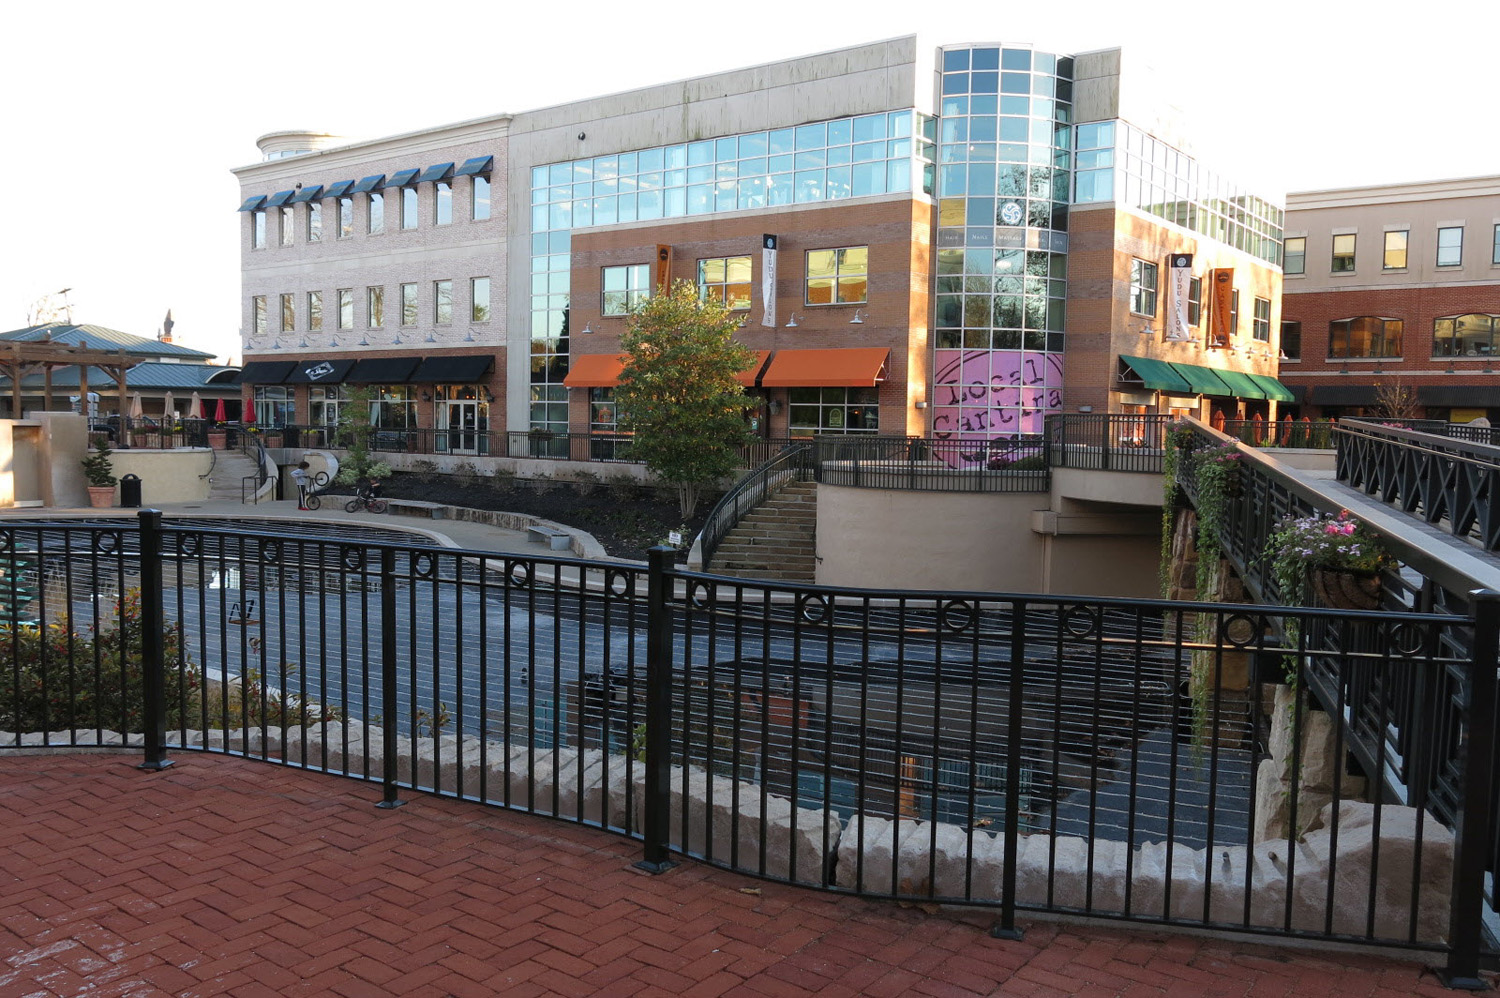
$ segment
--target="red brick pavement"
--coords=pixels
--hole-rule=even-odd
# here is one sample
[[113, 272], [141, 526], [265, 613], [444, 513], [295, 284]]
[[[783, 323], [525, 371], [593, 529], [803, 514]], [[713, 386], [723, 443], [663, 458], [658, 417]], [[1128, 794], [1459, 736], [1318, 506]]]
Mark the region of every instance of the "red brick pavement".
[[1021, 943], [991, 939], [984, 913], [937, 914], [762, 882], [689, 863], [656, 878], [631, 869], [638, 845], [599, 831], [418, 794], [395, 812], [375, 809], [376, 788], [346, 780], [219, 756], [178, 754], [176, 766], [159, 774], [143, 773], [124, 755], [0, 756], [0, 998], [67, 996], [413, 996], [784, 998], [803, 995], [944, 998], [1002, 995], [1079, 998], [1316, 995], [1320, 998], [1450, 996], [1423, 967], [1364, 953], [1301, 952], [1220, 939], [1033, 922]]

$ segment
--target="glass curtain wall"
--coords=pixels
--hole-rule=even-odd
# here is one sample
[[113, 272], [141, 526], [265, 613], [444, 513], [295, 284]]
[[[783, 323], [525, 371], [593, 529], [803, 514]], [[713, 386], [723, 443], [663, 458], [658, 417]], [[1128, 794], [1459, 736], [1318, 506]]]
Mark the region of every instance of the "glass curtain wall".
[[1062, 408], [1063, 362], [1072, 130], [1072, 58], [1022, 48], [969, 46], [944, 48], [942, 58], [937, 178], [938, 216], [935, 287], [933, 432], [939, 437], [980, 440], [1042, 432], [1044, 417]]
[[534, 167], [531, 182], [531, 342], [530, 429], [561, 434], [567, 432], [567, 394], [562, 382], [568, 371], [570, 235], [575, 226], [608, 225], [917, 191], [932, 194], [935, 122], [911, 109], [837, 119]]

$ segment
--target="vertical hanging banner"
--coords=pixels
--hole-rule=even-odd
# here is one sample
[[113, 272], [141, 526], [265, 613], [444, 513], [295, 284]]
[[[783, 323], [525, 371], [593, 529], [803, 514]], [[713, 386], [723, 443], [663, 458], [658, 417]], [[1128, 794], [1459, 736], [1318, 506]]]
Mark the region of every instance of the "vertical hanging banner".
[[655, 289], [659, 292], [665, 292], [670, 289], [671, 277], [672, 247], [668, 245], [658, 244], [656, 250]]
[[1211, 321], [1208, 342], [1208, 348], [1227, 348], [1230, 344], [1232, 333], [1232, 302], [1234, 278], [1234, 268], [1220, 268], [1211, 270]]
[[765, 234], [762, 238], [762, 290], [763, 312], [762, 325], [766, 327], [775, 327], [777, 323], [776, 308], [777, 257], [778, 237], [773, 234]]
[[1172, 296], [1168, 311], [1164, 340], [1174, 342], [1186, 341], [1191, 339], [1188, 320], [1188, 309], [1193, 261], [1193, 254], [1173, 254], [1170, 258], [1170, 283]]

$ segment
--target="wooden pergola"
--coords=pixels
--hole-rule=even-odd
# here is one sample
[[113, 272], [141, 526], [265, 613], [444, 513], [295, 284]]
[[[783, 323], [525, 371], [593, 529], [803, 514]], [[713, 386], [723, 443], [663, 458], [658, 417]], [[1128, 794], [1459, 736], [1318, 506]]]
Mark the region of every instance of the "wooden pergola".
[[151, 358], [129, 355], [123, 349], [111, 351], [90, 348], [82, 341], [76, 346], [53, 342], [49, 339], [38, 341], [0, 341], [0, 373], [11, 379], [13, 418], [20, 418], [22, 412], [23, 378], [41, 370], [44, 375], [44, 409], [51, 410], [53, 393], [52, 374], [54, 367], [77, 366], [79, 370], [79, 388], [80, 412], [89, 417], [88, 368], [98, 367], [111, 377], [116, 384], [119, 400], [118, 412], [123, 416], [127, 411], [127, 371]]

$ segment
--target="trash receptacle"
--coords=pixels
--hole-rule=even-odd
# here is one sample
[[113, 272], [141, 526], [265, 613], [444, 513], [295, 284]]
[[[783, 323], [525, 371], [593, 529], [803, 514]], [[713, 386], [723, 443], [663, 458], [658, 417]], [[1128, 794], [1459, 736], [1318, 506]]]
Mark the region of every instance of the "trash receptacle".
[[134, 474], [126, 474], [120, 478], [120, 486], [121, 506], [127, 508], [139, 508], [142, 504], [142, 489], [140, 477]]

